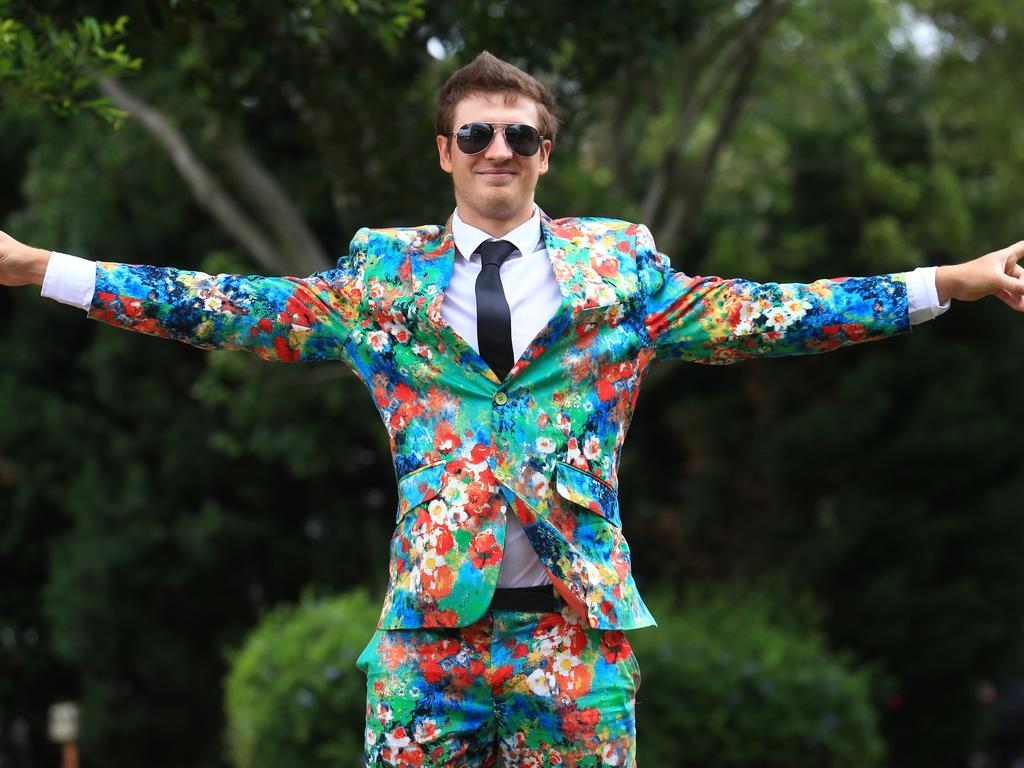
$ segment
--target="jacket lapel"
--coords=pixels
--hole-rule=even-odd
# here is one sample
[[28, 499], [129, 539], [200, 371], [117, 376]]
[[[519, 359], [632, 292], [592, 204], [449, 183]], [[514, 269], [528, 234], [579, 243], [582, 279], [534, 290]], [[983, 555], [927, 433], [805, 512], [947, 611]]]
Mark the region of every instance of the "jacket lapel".
[[635, 281], [624, 280], [618, 257], [618, 244], [627, 240], [617, 237], [595, 236], [576, 219], [553, 220], [541, 211], [542, 233], [553, 272], [562, 296], [560, 307], [519, 358], [509, 375], [517, 376], [532, 362], [539, 358], [585, 312], [615, 305], [628, 299], [635, 290]]
[[621, 284], [617, 246], [621, 240], [605, 237], [596, 237], [575, 219], [554, 220], [542, 213], [542, 230], [551, 264], [563, 297], [562, 310], [568, 309], [574, 316], [585, 310], [613, 305], [627, 298], [628, 286]]
[[[541, 355], [560, 334], [583, 312], [614, 305], [629, 298], [635, 289], [635, 274], [623, 274], [618, 256], [618, 244], [627, 240], [604, 234], [598, 238], [575, 219], [553, 220], [541, 211], [542, 234], [554, 275], [562, 296], [559, 308], [517, 361], [509, 375], [514, 377]], [[443, 229], [439, 228], [436, 237], [410, 248], [411, 301], [405, 313], [410, 323], [435, 337], [442, 352], [457, 359], [472, 371], [484, 375], [497, 385], [501, 383], [479, 354], [447, 324], [441, 313], [444, 292], [451, 278], [456, 255], [450, 217]]]
[[470, 371], [483, 375], [498, 385], [500, 381], [476, 350], [445, 321], [441, 312], [444, 294], [453, 272], [455, 256], [455, 246], [450, 218], [435, 239], [426, 242], [422, 248], [416, 248], [411, 251], [412, 304], [406, 312], [406, 316], [413, 325], [434, 337], [441, 352], [457, 360]]

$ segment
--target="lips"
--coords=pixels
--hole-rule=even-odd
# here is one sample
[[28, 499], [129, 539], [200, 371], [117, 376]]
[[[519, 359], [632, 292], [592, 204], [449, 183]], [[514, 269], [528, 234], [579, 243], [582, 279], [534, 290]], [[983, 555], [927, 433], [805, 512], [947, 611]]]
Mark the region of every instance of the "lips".
[[516, 174], [511, 171], [487, 171], [485, 172], [479, 172], [479, 176], [485, 181], [501, 184], [507, 184], [514, 180]]

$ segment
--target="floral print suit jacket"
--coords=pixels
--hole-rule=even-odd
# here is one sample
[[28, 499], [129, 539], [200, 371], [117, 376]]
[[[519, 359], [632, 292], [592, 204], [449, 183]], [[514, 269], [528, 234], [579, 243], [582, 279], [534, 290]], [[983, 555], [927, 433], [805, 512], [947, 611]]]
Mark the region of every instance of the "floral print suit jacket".
[[636, 589], [617, 499], [619, 457], [642, 380], [655, 362], [679, 359], [720, 365], [746, 358], [820, 352], [909, 330], [906, 286], [902, 275], [824, 280], [808, 284], [778, 284], [689, 276], [673, 269], [644, 226], [602, 218], [551, 219], [542, 214], [543, 234], [563, 303], [502, 382], [443, 319], [440, 309], [456, 251], [449, 226], [360, 230], [336, 268], [304, 278], [216, 275], [171, 269], [100, 263], [91, 316], [112, 324], [209, 348], [242, 348], [273, 361], [342, 360], [366, 383], [390, 437], [400, 497], [390, 551], [390, 577], [379, 628], [467, 626], [485, 613], [497, 582], [505, 537], [505, 512], [516, 515], [559, 592], [591, 627], [631, 629], [655, 623]]

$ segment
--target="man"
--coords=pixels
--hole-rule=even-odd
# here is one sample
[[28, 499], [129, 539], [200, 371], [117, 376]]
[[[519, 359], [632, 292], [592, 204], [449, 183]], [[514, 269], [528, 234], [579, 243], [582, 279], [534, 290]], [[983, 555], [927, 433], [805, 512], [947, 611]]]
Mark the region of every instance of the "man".
[[206, 347], [242, 348], [275, 360], [340, 359], [368, 385], [391, 439], [400, 498], [390, 556], [390, 579], [379, 626], [357, 662], [368, 676], [366, 756], [369, 765], [495, 765], [500, 755], [504, 765], [634, 765], [634, 699], [641, 675], [623, 630], [655, 623], [635, 588], [616, 497], [619, 455], [641, 381], [655, 361], [677, 359], [722, 363], [755, 356], [813, 353], [894, 335], [944, 311], [950, 301], [993, 295], [1024, 312], [1023, 242], [963, 264], [884, 276], [784, 285], [693, 277], [674, 271], [643, 226], [607, 219], [549, 219], [533, 202], [537, 180], [546, 173], [557, 130], [554, 99], [542, 83], [486, 53], [453, 75], [438, 95], [437, 143], [440, 165], [452, 177], [457, 208], [445, 226], [359, 231], [338, 268], [303, 279], [248, 277], [91, 262], [36, 249], [0, 235], [0, 284], [42, 284], [44, 294], [87, 309], [90, 316], [119, 326]]

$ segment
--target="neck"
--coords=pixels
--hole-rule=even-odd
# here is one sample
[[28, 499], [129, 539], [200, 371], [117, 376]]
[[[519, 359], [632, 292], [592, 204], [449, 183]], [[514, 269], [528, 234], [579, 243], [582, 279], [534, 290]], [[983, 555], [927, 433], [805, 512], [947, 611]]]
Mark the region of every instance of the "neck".
[[463, 222], [484, 232], [495, 239], [499, 239], [527, 221], [534, 215], [534, 204], [532, 200], [525, 209], [512, 216], [500, 218], [491, 218], [481, 214], [469, 208], [457, 207], [459, 217]]

